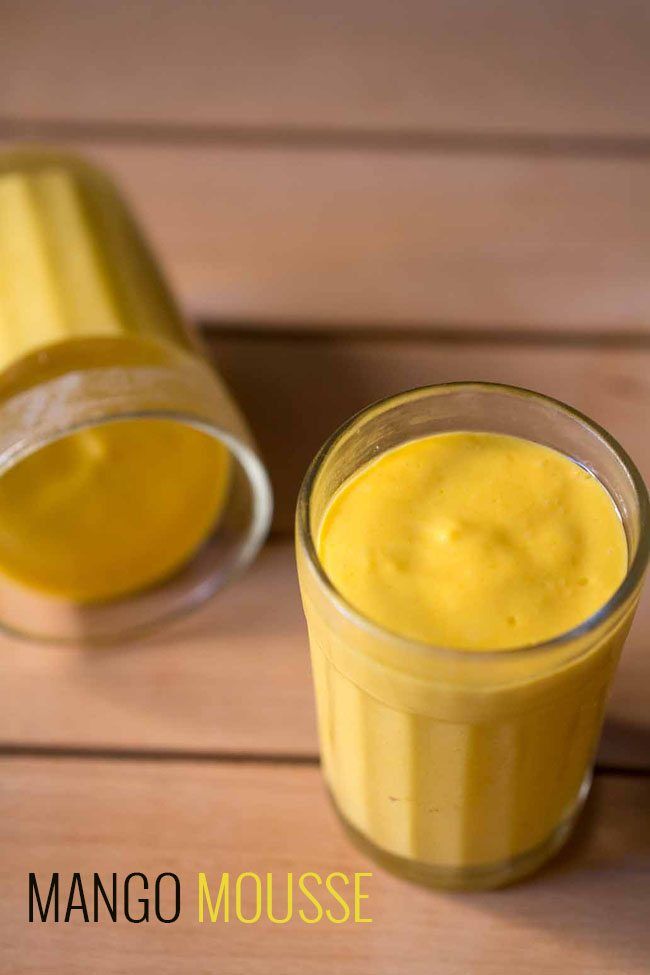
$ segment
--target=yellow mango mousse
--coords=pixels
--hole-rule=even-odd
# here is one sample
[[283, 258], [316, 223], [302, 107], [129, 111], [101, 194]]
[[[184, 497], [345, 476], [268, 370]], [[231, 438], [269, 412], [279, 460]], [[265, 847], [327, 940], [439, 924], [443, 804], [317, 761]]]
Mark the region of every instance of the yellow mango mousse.
[[[608, 690], [629, 619], [581, 652], [580, 638], [554, 651], [514, 649], [550, 639], [580, 624], [608, 600], [626, 574], [627, 548], [623, 526], [611, 497], [595, 477], [561, 453], [518, 437], [458, 431], [410, 441], [383, 454], [345, 481], [327, 504], [313, 535], [321, 565], [335, 588], [355, 610], [384, 629], [386, 637], [320, 609], [308, 575], [303, 568], [303, 595], [309, 627], [324, 775], [338, 809], [355, 836], [391, 868], [426, 882], [471, 888], [508, 882], [540, 863], [562, 842], [585, 793]], [[403, 647], [390, 633], [421, 642]]]
[[319, 558], [334, 585], [357, 610], [394, 633], [442, 647], [477, 650], [501, 650], [545, 641], [580, 624], [608, 600], [624, 577], [627, 565], [627, 546], [623, 526], [612, 499], [598, 480], [581, 466], [552, 449], [519, 438], [488, 433], [451, 432], [413, 441], [386, 453], [345, 483], [330, 503], [321, 524], [318, 543]]
[[[159, 582], [186, 563], [216, 525], [230, 483], [230, 455], [225, 446], [190, 426], [166, 419], [131, 419], [78, 431], [35, 452], [0, 477], [0, 573], [26, 587], [82, 603], [114, 598]], [[76, 370], [150, 364], [160, 357], [192, 355], [179, 314], [149, 253], [109, 180], [82, 162], [36, 151], [9, 155], [0, 161], [0, 405], [6, 396]]]
[[0, 570], [20, 584], [78, 602], [106, 600], [140, 589], [167, 577], [188, 560], [214, 526], [227, 484], [228, 460], [226, 449], [207, 441], [206, 435], [170, 421], [136, 420], [113, 423], [79, 432], [45, 447], [18, 464], [0, 479]]

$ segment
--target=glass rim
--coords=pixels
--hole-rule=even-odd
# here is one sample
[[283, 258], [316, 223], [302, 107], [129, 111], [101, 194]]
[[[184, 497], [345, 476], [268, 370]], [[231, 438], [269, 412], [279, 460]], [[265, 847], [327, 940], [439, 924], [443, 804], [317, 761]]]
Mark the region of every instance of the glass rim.
[[[399, 644], [405, 649], [420, 654], [438, 654], [446, 657], [494, 661], [518, 659], [524, 655], [558, 649], [590, 635], [617, 612], [633, 594], [643, 577], [650, 550], [650, 503], [645, 483], [635, 464], [625, 450], [611, 434], [588, 416], [560, 400], [527, 388], [493, 382], [475, 381], [455, 381], [414, 387], [378, 400], [358, 411], [336, 429], [320, 448], [308, 468], [299, 491], [296, 514], [297, 535], [318, 582], [338, 611], [353, 624], [381, 640]], [[428, 393], [473, 390], [505, 394], [538, 401], [579, 422], [612, 450], [631, 480], [639, 506], [639, 537], [635, 553], [619, 586], [606, 602], [579, 624], [547, 640], [498, 650], [477, 651], [471, 648], [441, 646], [404, 635], [378, 624], [352, 605], [329, 578], [318, 555], [311, 530], [311, 497], [316, 480], [325, 462], [347, 434], [367, 416], [382, 407], [387, 408]]]

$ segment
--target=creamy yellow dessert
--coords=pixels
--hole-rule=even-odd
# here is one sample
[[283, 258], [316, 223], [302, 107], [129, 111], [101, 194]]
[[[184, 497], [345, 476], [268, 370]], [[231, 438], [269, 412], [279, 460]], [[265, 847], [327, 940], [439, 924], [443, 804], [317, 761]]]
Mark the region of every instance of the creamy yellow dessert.
[[[320, 585], [298, 544], [302, 596], [309, 628], [324, 774], [338, 809], [359, 840], [393, 868], [424, 881], [462, 887], [490, 886], [512, 880], [544, 860], [564, 838], [585, 790], [601, 724], [606, 694], [632, 614], [628, 611], [599, 632], [538, 649], [533, 647], [581, 624], [607, 601], [625, 577], [628, 560], [626, 537], [616, 506], [599, 480], [568, 457], [536, 443], [498, 434], [460, 432], [431, 435], [392, 449], [358, 470], [331, 497], [311, 530], [321, 567], [336, 591], [376, 629], [352, 617]], [[310, 505], [316, 511], [329, 480], [324, 476], [315, 483]]]
[[552, 449], [522, 439], [487, 433], [453, 432], [414, 441], [389, 452], [354, 476], [333, 498], [322, 521], [318, 543], [319, 558], [333, 583], [357, 610], [393, 632], [439, 646], [477, 650], [505, 649], [547, 640], [578, 625], [605, 603], [620, 583], [627, 568], [627, 545], [621, 520], [608, 492], [590, 472]]
[[108, 599], [139, 589], [171, 574], [191, 556], [213, 527], [227, 481], [227, 452], [215, 448], [204, 434], [170, 421], [123, 421], [80, 432], [40, 449], [0, 478], [0, 570], [25, 585], [81, 602]]
[[[229, 486], [230, 454], [223, 444], [186, 425], [164, 418], [124, 420], [73, 433], [25, 458], [0, 478], [0, 572], [28, 587], [82, 602], [107, 599], [151, 585], [174, 572], [192, 556], [217, 522]], [[192, 355], [178, 312], [147, 249], [110, 182], [85, 163], [31, 151], [0, 159], [0, 407], [8, 395], [76, 370], [154, 362], [167, 355]]]

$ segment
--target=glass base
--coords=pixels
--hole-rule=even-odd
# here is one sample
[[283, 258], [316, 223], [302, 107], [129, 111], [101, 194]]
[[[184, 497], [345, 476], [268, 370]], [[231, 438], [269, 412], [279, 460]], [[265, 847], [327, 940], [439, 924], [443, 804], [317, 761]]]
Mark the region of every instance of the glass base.
[[592, 777], [591, 770], [583, 781], [576, 803], [569, 816], [565, 817], [542, 843], [510, 859], [497, 863], [478, 866], [458, 867], [439, 866], [414, 860], [390, 853], [377, 845], [351, 824], [339, 808], [332, 794], [328, 791], [336, 813], [349, 837], [357, 848], [391, 873], [424, 886], [449, 890], [470, 891], [494, 889], [515, 883], [537, 870], [560, 850], [570, 835], [590, 791]]

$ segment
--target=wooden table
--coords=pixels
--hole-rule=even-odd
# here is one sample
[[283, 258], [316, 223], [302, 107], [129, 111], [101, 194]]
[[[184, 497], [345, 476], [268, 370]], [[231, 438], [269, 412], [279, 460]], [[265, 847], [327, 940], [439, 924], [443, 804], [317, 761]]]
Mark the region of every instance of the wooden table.
[[[498, 893], [454, 896], [420, 890], [375, 869], [343, 836], [328, 805], [319, 774], [305, 628], [297, 593], [290, 532], [297, 483], [315, 449], [341, 420], [373, 399], [421, 383], [473, 377], [525, 385], [567, 400], [609, 427], [650, 476], [648, 427], [650, 400], [650, 137], [647, 111], [649, 26], [644, 5], [631, 2], [515, 4], [343, 3], [317, 5], [173, 3], [4, 3], [9, 40], [0, 59], [0, 139], [30, 136], [75, 148], [113, 168], [158, 244], [189, 313], [202, 325], [215, 360], [246, 410], [271, 470], [277, 497], [274, 534], [251, 572], [193, 616], [137, 644], [92, 651], [62, 650], [3, 640], [0, 649], [0, 975], [308, 973], [478, 975], [584, 973], [590, 975], [639, 975], [650, 971], [650, 601], [646, 596], [631, 634], [608, 710], [592, 798], [569, 847], [533, 881]], [[198, 925], [190, 898], [199, 872], [371, 871], [372, 925]], [[189, 907], [176, 924], [28, 924], [27, 874], [175, 871], [181, 876]]]

